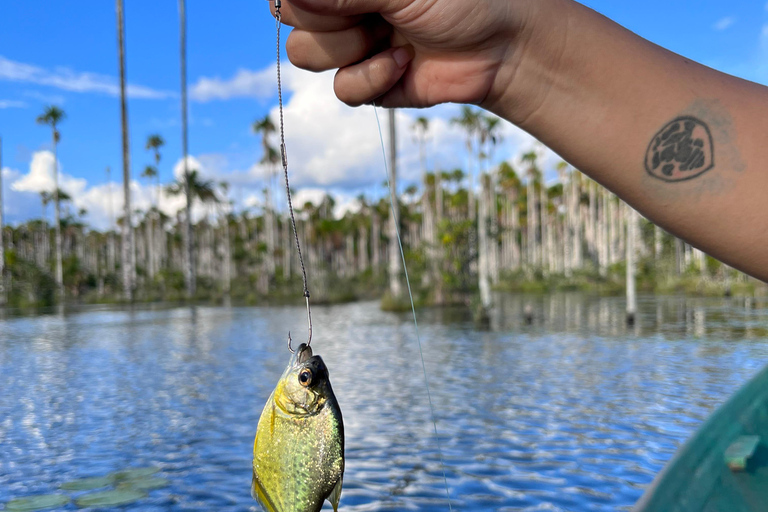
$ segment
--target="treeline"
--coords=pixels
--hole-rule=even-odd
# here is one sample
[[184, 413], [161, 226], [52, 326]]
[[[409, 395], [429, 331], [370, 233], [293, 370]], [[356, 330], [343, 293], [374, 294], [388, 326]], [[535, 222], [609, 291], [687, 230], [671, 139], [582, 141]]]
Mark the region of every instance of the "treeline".
[[[490, 306], [492, 288], [532, 291], [553, 288], [621, 291], [627, 260], [636, 259], [641, 290], [724, 292], [745, 282], [746, 278], [651, 224], [600, 185], [564, 163], [558, 164], [559, 182], [547, 186], [535, 151], [522, 155], [520, 168], [491, 161], [494, 132], [486, 119], [468, 108], [464, 115], [477, 116], [475, 128], [468, 130], [467, 149], [474, 158], [474, 169], [444, 171], [428, 169], [424, 158], [421, 184], [408, 186], [398, 199], [399, 226], [411, 278], [419, 302], [431, 304], [467, 303], [477, 296], [481, 305]], [[204, 205], [206, 214], [192, 225], [192, 258], [196, 287], [193, 299], [233, 299], [254, 303], [301, 298], [300, 272], [289, 218], [273, 206], [272, 192], [265, 191], [264, 207], [234, 212], [226, 184], [202, 180], [193, 169], [188, 179], [165, 186], [180, 193], [188, 186], [194, 202]], [[123, 297], [123, 258], [131, 253], [135, 263], [133, 280], [136, 300], [176, 300], [186, 298], [185, 208], [169, 218], [156, 205], [145, 212], [134, 212], [132, 250], [125, 251], [118, 230], [95, 231], [66, 209], [60, 223], [63, 290], [67, 298], [84, 301], [110, 301]], [[297, 209], [297, 226], [315, 302], [349, 300], [386, 294], [395, 304], [402, 289], [400, 269], [392, 259], [400, 257], [392, 234], [389, 199], [358, 197], [359, 209], [336, 219], [334, 197], [326, 196], [318, 206], [308, 202]], [[5, 255], [4, 293], [10, 305], [48, 305], [57, 300], [56, 263], [56, 231], [45, 218], [5, 227], [2, 237]], [[427, 136], [430, 123], [422, 117], [412, 128], [421, 141]], [[57, 194], [60, 202], [69, 199], [64, 193]], [[265, 158], [269, 159], [270, 147], [265, 143]], [[154, 180], [152, 167], [144, 175]], [[43, 206], [51, 198], [43, 194]]]

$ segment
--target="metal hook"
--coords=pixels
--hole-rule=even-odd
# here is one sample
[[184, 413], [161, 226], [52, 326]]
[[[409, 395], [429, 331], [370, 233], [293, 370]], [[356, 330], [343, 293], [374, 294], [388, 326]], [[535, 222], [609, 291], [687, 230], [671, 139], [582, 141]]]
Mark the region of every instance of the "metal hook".
[[308, 335], [307, 346], [311, 345], [313, 329], [312, 325], [311, 312], [309, 298], [309, 292], [305, 290], [305, 297], [307, 309], [308, 329]]
[[291, 335], [289, 330], [288, 335], [288, 347], [289, 351], [293, 354], [295, 354], [295, 350], [293, 349], [292, 348], [292, 340]]

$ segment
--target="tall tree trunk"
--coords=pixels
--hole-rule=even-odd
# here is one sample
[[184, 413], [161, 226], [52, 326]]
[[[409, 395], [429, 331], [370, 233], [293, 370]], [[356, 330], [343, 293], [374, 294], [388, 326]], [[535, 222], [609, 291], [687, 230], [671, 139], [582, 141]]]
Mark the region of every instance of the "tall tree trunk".
[[402, 294], [402, 289], [400, 279], [402, 268], [401, 257], [399, 252], [398, 235], [396, 212], [398, 210], [397, 183], [397, 153], [395, 109], [388, 109], [389, 121], [390, 176], [389, 177], [392, 202], [392, 206], [389, 217], [389, 228], [388, 232], [389, 238], [389, 289], [393, 299], [399, 299]]
[[191, 212], [192, 206], [192, 197], [190, 187], [190, 176], [187, 159], [188, 153], [187, 98], [186, 42], [186, 25], [185, 0], [179, 0], [180, 42], [180, 64], [182, 135], [182, 144], [184, 179], [184, 190], [186, 199], [185, 208], [185, 225], [183, 241], [185, 258], [184, 265], [185, 282], [188, 298], [193, 297], [196, 291], [196, 278], [195, 271], [193, 231]]
[[[126, 95], [124, 33], [123, 0], [116, 0], [118, 31], [119, 61], [120, 77], [122, 146], [123, 154], [123, 184], [124, 206], [124, 220], [122, 228], [122, 254], [124, 298], [129, 301], [133, 301], [134, 288], [135, 260], [131, 215], [130, 178], [129, 144]], [[58, 217], [56, 221], [58, 227], [59, 222]], [[56, 201], [58, 211], [58, 197]]]
[[366, 226], [363, 219], [358, 228], [358, 244], [357, 248], [358, 258], [358, 272], [362, 273], [366, 271], [368, 267], [368, 254], [367, 239], [368, 235]]
[[589, 180], [589, 216], [587, 224], [589, 234], [588, 239], [590, 256], [593, 261], [599, 261], [600, 253], [598, 249], [599, 243], [598, 241], [599, 237], [597, 231], [598, 219], [597, 200], [598, 202], [597, 186], [596, 182]]
[[436, 304], [440, 305], [445, 302], [443, 280], [441, 272], [443, 265], [443, 251], [441, 250], [440, 235], [439, 235], [444, 216], [444, 204], [443, 195], [442, 178], [440, 170], [435, 165], [435, 208], [433, 248], [434, 252], [434, 260], [432, 263], [432, 268], [434, 283], [434, 300]]
[[490, 222], [489, 200], [490, 190], [490, 177], [486, 175], [480, 175], [481, 189], [479, 199], [479, 216], [477, 225], [478, 233], [478, 282], [482, 307], [487, 311], [491, 306], [491, 295], [489, 277], [489, 235], [488, 230]]
[[537, 260], [536, 242], [537, 232], [537, 213], [533, 172], [529, 177], [527, 185], [526, 204], [527, 232], [527, 264], [530, 273], [534, 270]]
[[276, 235], [275, 220], [275, 215], [271, 205], [271, 195], [269, 189], [265, 189], [265, 203], [266, 205], [264, 218], [265, 224], [266, 246], [267, 247], [266, 262], [267, 271], [270, 278], [274, 277], [276, 268], [275, 259], [275, 239]]
[[497, 184], [496, 171], [492, 170], [489, 174], [490, 183], [489, 198], [489, 212], [490, 216], [489, 235], [489, 272], [491, 281], [494, 285], [498, 284], [500, 272], [499, 233], [499, 221], [497, 193]]
[[381, 239], [381, 220], [378, 212], [376, 208], [372, 206], [371, 211], [371, 220], [372, 224], [371, 237], [371, 245], [372, 271], [377, 275], [380, 269], [381, 261], [380, 257], [381, 253], [380, 241]]
[[53, 138], [54, 170], [54, 192], [55, 226], [54, 230], [55, 234], [56, 271], [56, 282], [59, 296], [62, 301], [64, 297], [63, 275], [62, 256], [62, 244], [60, 204], [59, 196], [57, 150], [57, 135], [54, 128]]
[[581, 214], [580, 202], [581, 196], [577, 171], [574, 168], [571, 173], [572, 196], [571, 203], [572, 209], [569, 215], [569, 219], [571, 227], [572, 246], [572, 250], [571, 254], [572, 258], [570, 265], [572, 269], [579, 269], [582, 265], [582, 232], [581, 228], [582, 224], [580, 216]]
[[286, 217], [283, 222], [283, 275], [286, 280], [290, 279], [291, 275], [291, 258], [292, 254], [291, 247], [291, 236], [290, 217]]
[[626, 310], [626, 314], [627, 322], [631, 324], [634, 323], [637, 312], [636, 289], [636, 250], [637, 228], [637, 214], [631, 207], [627, 206], [628, 211], [627, 222], [626, 255], [626, 297], [627, 301]]
[[2, 167], [2, 138], [0, 138], [0, 307], [6, 303], [5, 270], [5, 261], [4, 240], [3, 231], [4, 233], [3, 211], [4, 211], [3, 194]]
[[549, 246], [549, 232], [551, 228], [549, 221], [548, 202], [547, 191], [545, 183], [542, 181], [539, 193], [540, 199], [539, 204], [541, 220], [541, 238], [538, 245], [540, 256], [539, 264], [546, 274], [552, 270], [550, 256], [552, 253]]
[[229, 219], [226, 211], [222, 214], [223, 222], [224, 250], [224, 266], [223, 270], [224, 292], [228, 296], [231, 290], [232, 274], [231, 237], [230, 230]]

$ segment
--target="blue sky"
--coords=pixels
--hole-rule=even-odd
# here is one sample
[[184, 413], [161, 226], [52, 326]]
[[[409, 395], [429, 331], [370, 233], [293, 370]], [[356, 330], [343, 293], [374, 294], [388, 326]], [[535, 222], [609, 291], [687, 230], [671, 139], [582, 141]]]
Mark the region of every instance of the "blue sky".
[[[120, 205], [116, 187], [122, 171], [114, 3], [105, 1], [51, 2], [4, 2], [0, 19], [0, 135], [3, 139], [4, 194], [8, 221], [14, 222], [41, 215], [37, 189], [44, 187], [50, 166], [43, 152], [50, 149], [50, 131], [34, 121], [46, 104], [57, 104], [66, 111], [59, 154], [63, 188], [74, 194], [77, 206], [89, 209], [89, 221], [103, 225], [109, 196], [105, 167], [113, 169], [115, 209]], [[264, 170], [254, 165], [260, 158], [259, 140], [250, 133], [250, 123], [274, 110], [274, 23], [264, 0], [213, 2], [188, 0], [188, 66], [190, 94], [190, 152], [203, 175], [232, 183], [232, 197], [240, 204], [255, 204], [265, 183]], [[341, 105], [331, 96], [331, 75], [309, 75], [286, 68], [287, 127], [294, 183], [305, 190], [304, 198], [318, 197], [322, 190], [331, 190], [350, 200], [360, 192], [380, 193], [383, 179], [378, 138], [371, 108], [353, 110]], [[768, 4], [757, 2], [700, 0], [624, 2], [613, 0], [592, 0], [586, 4], [655, 43], [710, 66], [760, 83], [768, 83]], [[138, 175], [152, 157], [143, 149], [147, 135], [158, 132], [166, 139], [160, 173], [164, 182], [171, 180], [180, 152], [177, 2], [126, 1], [127, 82], [132, 85], [129, 107], [132, 173], [137, 206], [146, 208], [152, 196]], [[439, 166], [454, 166], [463, 162], [461, 135], [446, 123], [459, 107], [443, 105], [429, 112], [401, 111], [401, 138], [404, 184], [418, 179], [417, 151], [407, 127], [416, 115], [434, 116], [433, 145], [441, 146]], [[499, 156], [506, 158], [531, 147], [533, 141], [509, 126]], [[176, 207], [172, 200], [167, 201], [169, 211]]]

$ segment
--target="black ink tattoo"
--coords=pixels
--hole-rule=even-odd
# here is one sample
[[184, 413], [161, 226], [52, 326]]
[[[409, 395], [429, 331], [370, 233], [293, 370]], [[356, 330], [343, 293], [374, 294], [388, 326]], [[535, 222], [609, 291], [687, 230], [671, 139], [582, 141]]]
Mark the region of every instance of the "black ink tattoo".
[[714, 151], [712, 137], [708, 126], [700, 119], [690, 116], [683, 116], [675, 119], [664, 126], [653, 138], [648, 147], [645, 158], [645, 168], [649, 174], [659, 179], [670, 182], [688, 180], [699, 176], [714, 166]]

